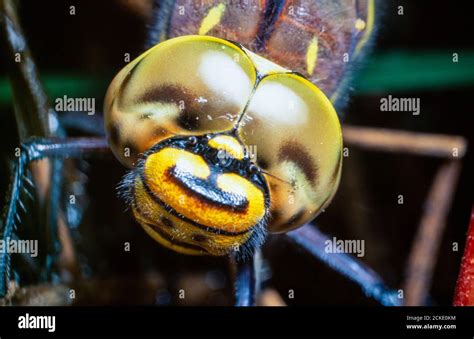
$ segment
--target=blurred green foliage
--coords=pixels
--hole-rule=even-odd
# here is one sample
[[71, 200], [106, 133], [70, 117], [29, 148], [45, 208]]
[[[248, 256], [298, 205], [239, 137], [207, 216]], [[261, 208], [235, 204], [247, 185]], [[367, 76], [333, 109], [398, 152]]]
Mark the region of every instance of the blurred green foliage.
[[[377, 53], [368, 58], [354, 77], [353, 86], [358, 94], [384, 93], [411, 90], [430, 90], [443, 89], [474, 84], [474, 51], [424, 51], [420, 52], [401, 50], [396, 50], [391, 52]], [[50, 97], [62, 97], [63, 95], [80, 97], [97, 96], [99, 92], [104, 94], [111, 78], [97, 76], [93, 77], [84, 75], [72, 74], [45, 74], [42, 78]], [[0, 78], [0, 105], [11, 104], [11, 92], [7, 79]], [[458, 53], [458, 62], [453, 62], [453, 53]]]

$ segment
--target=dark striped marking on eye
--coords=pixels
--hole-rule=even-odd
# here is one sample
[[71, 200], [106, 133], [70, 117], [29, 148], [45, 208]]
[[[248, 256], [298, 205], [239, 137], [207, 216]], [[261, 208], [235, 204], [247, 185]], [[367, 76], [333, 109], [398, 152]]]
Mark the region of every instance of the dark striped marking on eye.
[[192, 96], [189, 95], [184, 87], [176, 85], [161, 85], [163, 86], [152, 87], [148, 89], [140, 96], [136, 99], [136, 103], [151, 102], [155, 102], [174, 103], [178, 104], [181, 100], [187, 103], [192, 101]]
[[269, 223], [276, 222], [282, 218], [282, 213], [279, 211], [275, 210], [271, 212], [270, 215]]
[[337, 158], [337, 164], [332, 174], [331, 179], [331, 183], [333, 183], [337, 180], [339, 173], [341, 169], [341, 164], [342, 164], [341, 160], [341, 156], [342, 154], [340, 149], [337, 154], [336, 160]]
[[147, 89], [136, 101], [137, 103], [150, 102], [154, 102], [171, 103], [176, 104], [179, 108], [182, 104], [184, 108], [179, 110], [179, 114], [176, 119], [177, 124], [184, 129], [189, 130], [195, 130], [200, 128], [201, 122], [197, 119], [200, 115], [201, 107], [194, 99], [198, 97], [182, 86], [174, 85], [162, 85], [164, 86], [155, 87]]
[[199, 116], [196, 112], [185, 109], [186, 110], [182, 110], [176, 120], [176, 122], [180, 127], [189, 131], [197, 130], [200, 129], [201, 123], [199, 119], [197, 119]]
[[118, 95], [117, 105], [120, 107], [123, 105], [122, 100], [124, 97], [124, 93], [127, 89], [132, 78], [136, 70], [143, 60], [143, 58], [135, 64], [124, 78], [121, 84], [120, 83], [120, 87]]
[[261, 168], [265, 170], [266, 169], [268, 169], [269, 165], [268, 161], [267, 161], [263, 159], [261, 158], [263, 157], [259, 157], [257, 160], [257, 165]]
[[138, 148], [135, 143], [129, 140], [126, 140], [123, 145], [124, 150], [124, 152], [126, 148], [128, 148], [130, 153], [130, 157], [134, 157], [138, 155]]
[[248, 209], [249, 203], [246, 197], [236, 194], [223, 191], [219, 188], [211, 180], [207, 179], [198, 178], [187, 172], [179, 170], [174, 166], [169, 169], [167, 174], [169, 179], [186, 191], [188, 195], [193, 196], [211, 206], [237, 213], [245, 214]]
[[110, 127], [109, 128], [109, 134], [110, 140], [113, 145], [118, 145], [120, 141], [120, 126], [116, 123], [111, 123]]
[[154, 130], [153, 135], [156, 136], [160, 137], [165, 136], [169, 134], [169, 131], [166, 129], [162, 127], [159, 127]]
[[305, 214], [305, 210], [303, 208], [289, 218], [287, 222], [282, 226], [287, 227], [292, 227], [296, 225], [301, 221]]
[[289, 161], [295, 163], [303, 172], [307, 178], [313, 185], [316, 184], [317, 178], [317, 168], [313, 161], [312, 157], [307, 151], [303, 145], [295, 141], [285, 143], [279, 150], [278, 157], [279, 161]]

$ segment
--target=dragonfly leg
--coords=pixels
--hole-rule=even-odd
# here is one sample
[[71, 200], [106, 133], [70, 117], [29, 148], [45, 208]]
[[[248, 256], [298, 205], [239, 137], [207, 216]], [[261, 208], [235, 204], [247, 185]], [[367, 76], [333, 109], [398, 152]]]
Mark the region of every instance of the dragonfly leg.
[[290, 232], [286, 235], [300, 246], [333, 269], [340, 273], [360, 286], [366, 295], [371, 297], [378, 301], [383, 305], [388, 306], [400, 306], [403, 302], [398, 297], [397, 291], [389, 289], [385, 284], [380, 276], [369, 267], [351, 255], [346, 253], [329, 253], [325, 250], [327, 241], [331, 241], [328, 236], [321, 232], [314, 226], [308, 224], [298, 229]]
[[233, 270], [234, 278], [235, 306], [255, 306], [256, 300], [256, 295], [258, 287], [258, 271], [256, 268], [257, 255], [255, 255], [245, 260], [236, 260], [236, 257], [231, 258], [231, 263]]
[[58, 114], [58, 119], [61, 125], [67, 132], [74, 131], [79, 132], [88, 136], [94, 136], [101, 137], [105, 136], [104, 123], [103, 115], [99, 113], [99, 114], [92, 115], [90, 116], [81, 112], [71, 112], [65, 111]]
[[[86, 157], [96, 155], [102, 155], [110, 152], [106, 139], [100, 138], [73, 138], [69, 139], [51, 138], [32, 138], [21, 145], [21, 151], [19, 156], [14, 164], [12, 182], [7, 197], [5, 213], [0, 231], [1, 239], [7, 242], [14, 237], [14, 232], [20, 219], [18, 208], [24, 208], [20, 198], [21, 193], [25, 190], [25, 181], [30, 181], [25, 174], [28, 164], [38, 160], [46, 158], [57, 159]], [[6, 295], [11, 273], [10, 265], [11, 257], [7, 250], [0, 252], [0, 298]]]

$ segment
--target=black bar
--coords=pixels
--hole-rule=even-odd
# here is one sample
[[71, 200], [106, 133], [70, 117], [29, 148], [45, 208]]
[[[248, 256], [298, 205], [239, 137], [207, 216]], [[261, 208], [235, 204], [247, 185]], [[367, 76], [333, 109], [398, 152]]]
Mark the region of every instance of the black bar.
[[[19, 335], [26, 336], [82, 336], [87, 335], [110, 336], [180, 335], [205, 336], [245, 335], [270, 336], [280, 335], [293, 337], [301, 335], [309, 335], [313, 337], [324, 335], [334, 336], [339, 335], [374, 335], [448, 337], [465, 336], [473, 337], [474, 331], [474, 308], [462, 307], [418, 307], [414, 308], [404, 307], [389, 308], [375, 307], [266, 307], [237, 308], [227, 307], [72, 307], [68, 308], [54, 307], [0, 307], [0, 338]], [[31, 316], [55, 316], [55, 331], [49, 333], [47, 329], [18, 329], [19, 317], [27, 315]], [[456, 329], [407, 329], [407, 325], [424, 325], [455, 325]], [[455, 320], [447, 319], [455, 316]], [[412, 320], [407, 320], [408, 315]], [[416, 317], [421, 317], [417, 322]]]

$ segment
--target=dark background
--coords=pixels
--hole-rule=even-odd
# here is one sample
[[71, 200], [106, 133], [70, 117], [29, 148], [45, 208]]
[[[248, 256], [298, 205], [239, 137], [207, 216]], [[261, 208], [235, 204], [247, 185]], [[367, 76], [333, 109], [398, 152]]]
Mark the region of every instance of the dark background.
[[[83, 275], [101, 282], [78, 296], [77, 304], [153, 304], [232, 304], [232, 286], [226, 259], [189, 257], [173, 253], [161, 247], [151, 240], [124, 210], [125, 206], [115, 195], [115, 187], [126, 170], [114, 159], [92, 160], [87, 167], [89, 204], [82, 224], [74, 233]], [[400, 154], [363, 151], [351, 148], [350, 157], [345, 159], [340, 190], [327, 211], [316, 220], [323, 231], [340, 239], [365, 239], [365, 257], [361, 259], [383, 276], [389, 286], [398, 289], [403, 283], [405, 268], [414, 235], [421, 217], [426, 196], [441, 160]], [[124, 65], [123, 54], [130, 53], [132, 59], [141, 53], [147, 27], [149, 1], [77, 1], [21, 1], [20, 16], [32, 53], [44, 78], [72, 75], [99, 80], [93, 89], [100, 110], [108, 82]], [[468, 83], [393, 91], [353, 91], [344, 113], [347, 124], [457, 135], [471, 138], [473, 82]], [[446, 52], [447, 60], [453, 52], [473, 51], [472, 26], [468, 2], [449, 3], [439, 0], [426, 3], [419, 1], [388, 1], [383, 4], [383, 13], [378, 17], [379, 27], [372, 53], [366, 59], [365, 66], [369, 68], [373, 58], [395, 50], [414, 52]], [[373, 305], [377, 304], [363, 295], [358, 287], [316, 260], [281, 236], [271, 236], [264, 249], [266, 278], [265, 285], [275, 287], [288, 304], [327, 305]], [[472, 203], [472, 187], [469, 176], [472, 171], [466, 158], [443, 238], [430, 293], [432, 304], [450, 305], [452, 301]], [[410, 112], [379, 112], [380, 98], [388, 95], [420, 98], [422, 114], [416, 118]], [[2, 152], [8, 152], [15, 139], [11, 127], [14, 123], [10, 104], [3, 101], [0, 105]], [[180, 288], [190, 291], [182, 301], [177, 295]], [[131, 252], [123, 252], [123, 242], [131, 242]], [[405, 205], [396, 204], [399, 193], [405, 196]], [[398, 5], [404, 5], [404, 16], [396, 15]], [[70, 5], [76, 5], [76, 16], [69, 16]], [[459, 252], [451, 251], [453, 242], [459, 242]], [[289, 289], [295, 290], [295, 299], [287, 299]], [[354, 76], [354, 85], [364, 71], [364, 67]], [[6, 179], [3, 175], [1, 188], [6, 187]]]

